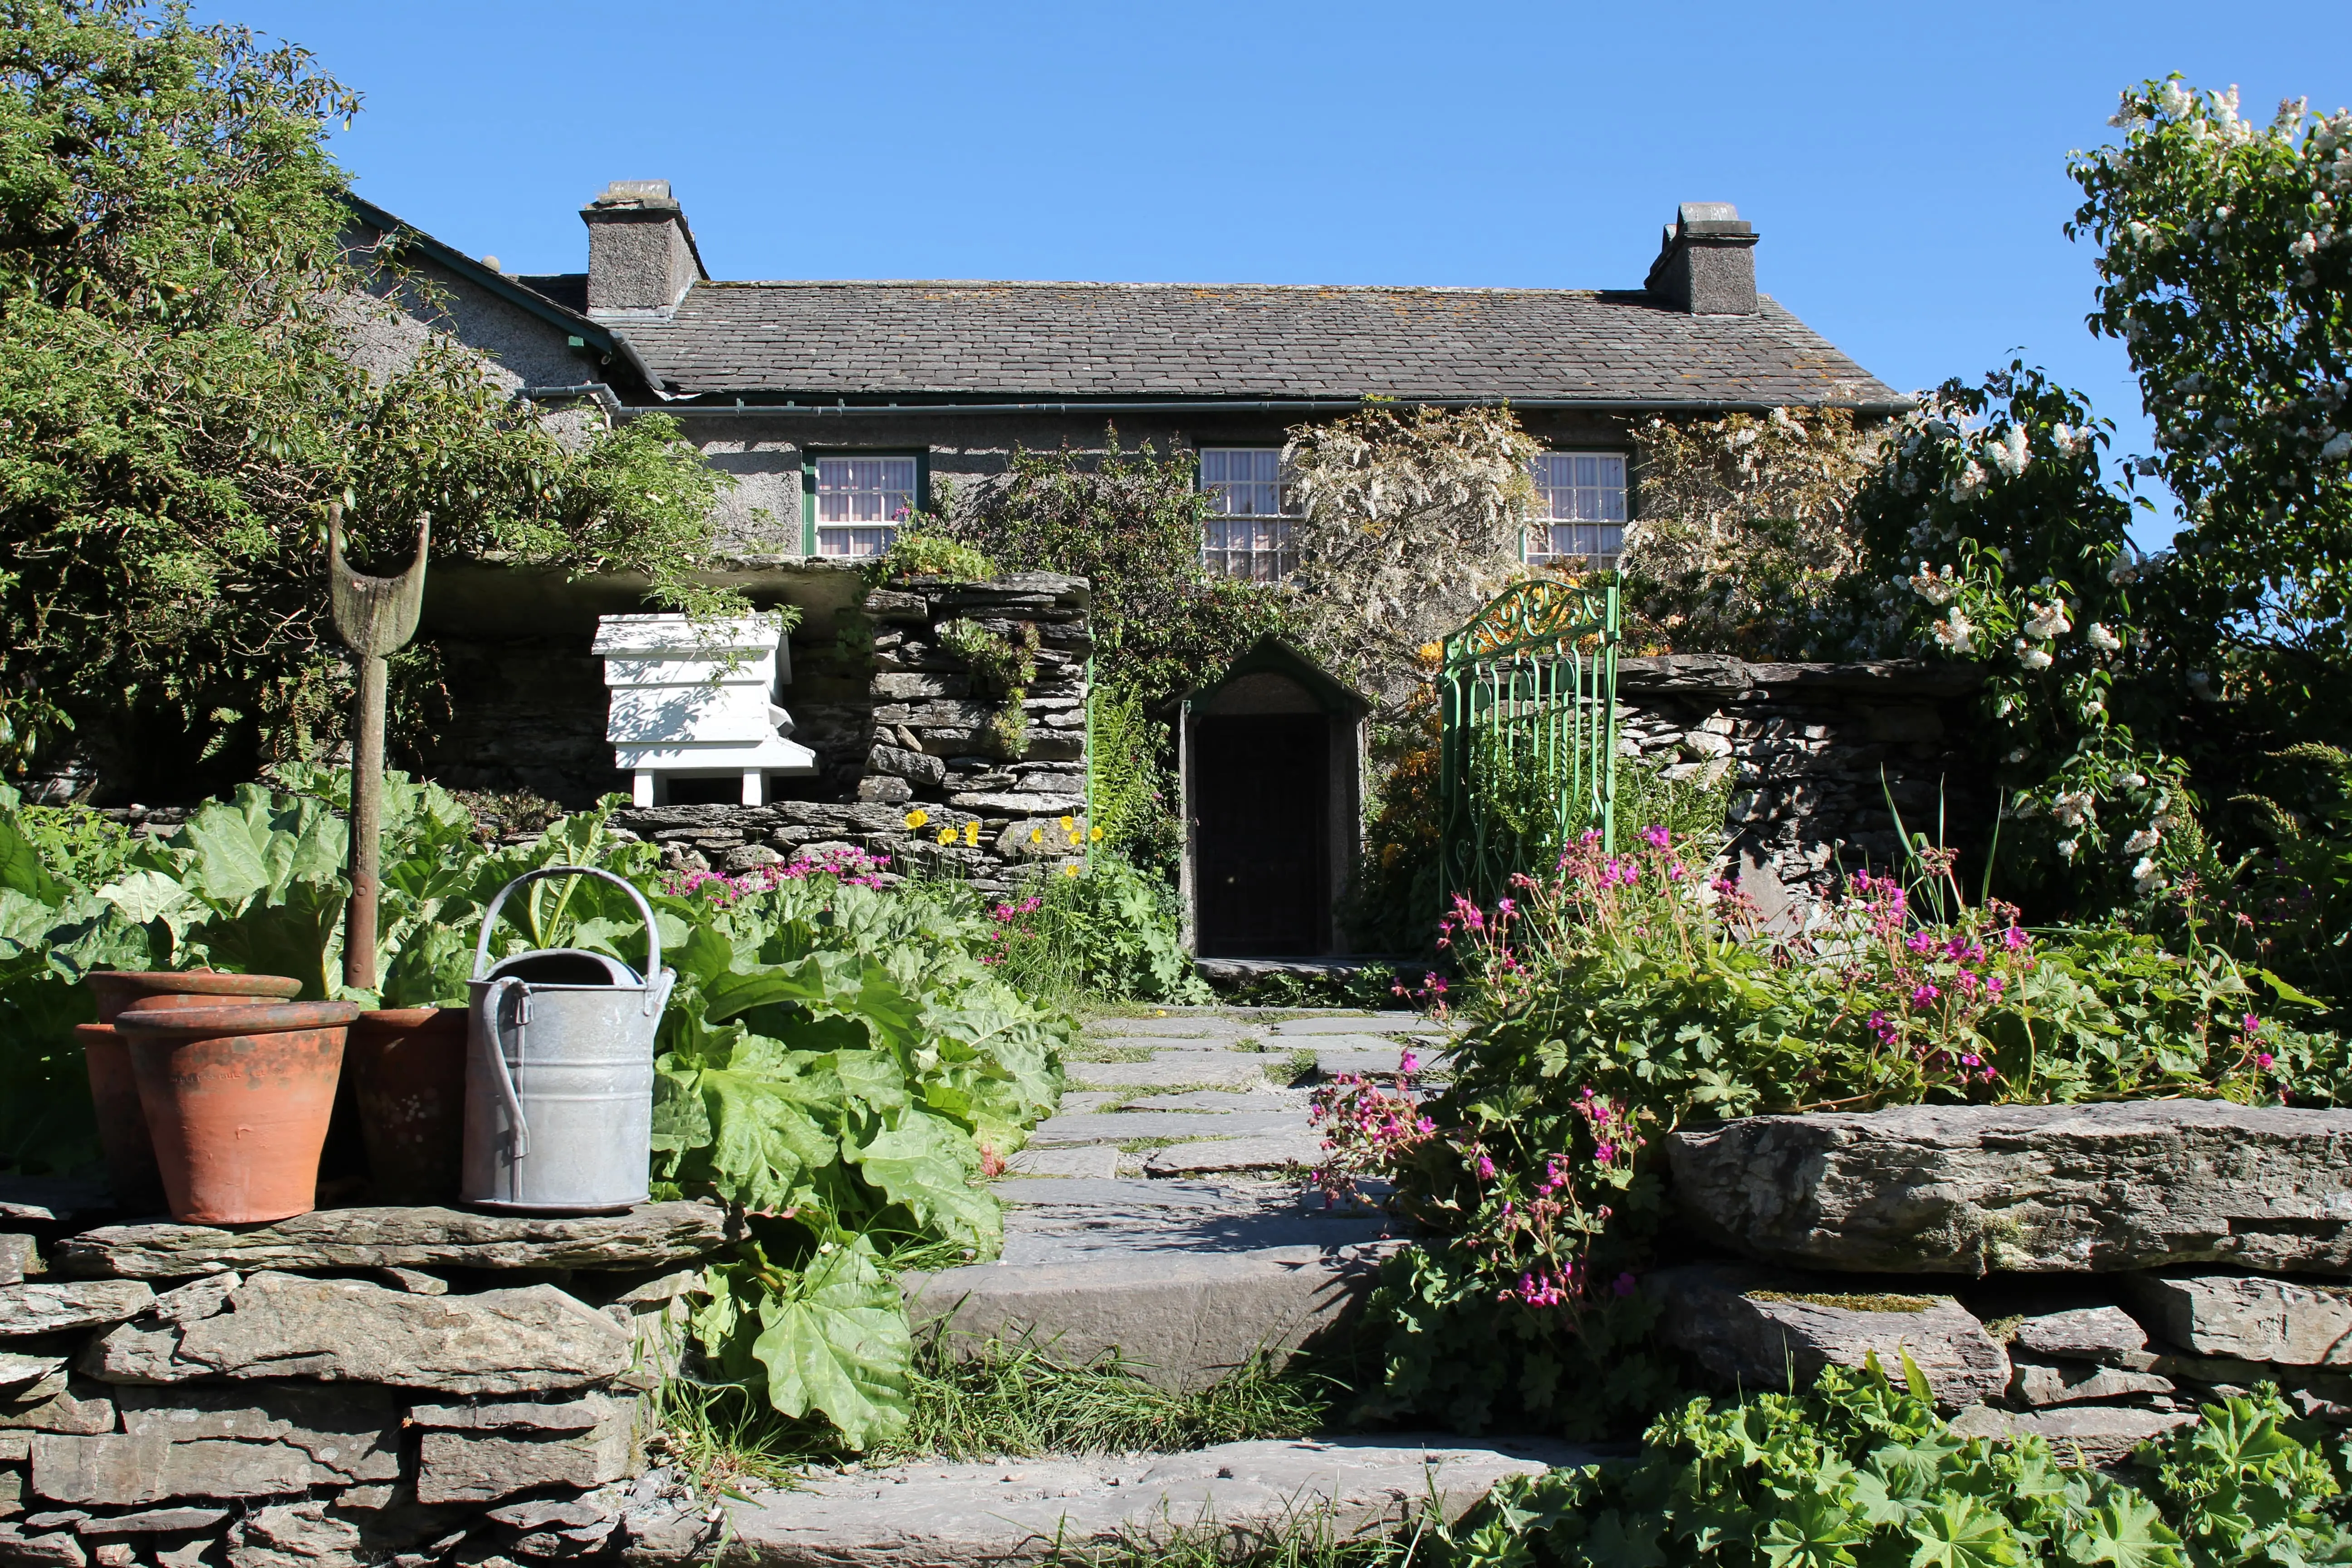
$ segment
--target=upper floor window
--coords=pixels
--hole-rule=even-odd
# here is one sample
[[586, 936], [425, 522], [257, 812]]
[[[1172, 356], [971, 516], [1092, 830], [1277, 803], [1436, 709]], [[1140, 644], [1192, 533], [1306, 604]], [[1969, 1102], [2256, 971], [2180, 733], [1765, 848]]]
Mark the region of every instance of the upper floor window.
[[858, 557], [884, 554], [896, 540], [899, 523], [915, 510], [918, 499], [918, 459], [912, 457], [817, 458], [814, 466], [814, 526], [816, 552], [823, 556]]
[[1288, 495], [1280, 477], [1280, 449], [1203, 447], [1199, 451], [1201, 484], [1213, 499], [1203, 537], [1203, 563], [1211, 572], [1258, 582], [1280, 582], [1292, 574], [1298, 563]]
[[1590, 453], [1543, 453], [1535, 459], [1533, 472], [1538, 500], [1526, 536], [1526, 559], [1532, 564], [1580, 563], [1593, 569], [1614, 569], [1622, 553], [1627, 516], [1625, 459], [1622, 455]]

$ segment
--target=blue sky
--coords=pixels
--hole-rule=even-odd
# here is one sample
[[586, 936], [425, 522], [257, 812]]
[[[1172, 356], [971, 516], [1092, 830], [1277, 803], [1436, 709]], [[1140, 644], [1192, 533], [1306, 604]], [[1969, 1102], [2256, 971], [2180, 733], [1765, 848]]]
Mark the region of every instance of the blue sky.
[[2177, 69], [2197, 87], [2240, 85], [2250, 112], [2302, 94], [2324, 109], [2352, 101], [2352, 7], [2141, 3], [1939, 5], [1225, 4], [730, 4], [318, 3], [214, 0], [198, 10], [306, 43], [368, 103], [335, 149], [367, 196], [456, 246], [520, 270], [574, 270], [585, 264], [578, 208], [610, 178], [670, 178], [714, 275], [734, 278], [974, 278], [1564, 286], [1637, 286], [1677, 200], [1733, 200], [1759, 228], [1759, 284], [1887, 382], [1906, 390], [2004, 363], [2015, 349], [2088, 392], [2133, 450], [2147, 442], [2120, 345], [2088, 336], [2093, 258], [2061, 232], [2076, 199], [2065, 153], [2103, 141], [2119, 88]]

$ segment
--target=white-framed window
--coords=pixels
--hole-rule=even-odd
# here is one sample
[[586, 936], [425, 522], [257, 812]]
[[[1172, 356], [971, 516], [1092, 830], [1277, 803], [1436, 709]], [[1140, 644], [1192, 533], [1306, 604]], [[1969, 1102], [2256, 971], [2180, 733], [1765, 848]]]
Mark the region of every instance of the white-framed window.
[[1596, 570], [1614, 569], [1622, 553], [1627, 513], [1625, 459], [1622, 454], [1557, 452], [1538, 455], [1532, 469], [1538, 500], [1526, 534], [1525, 559], [1535, 564], [1582, 563]]
[[1202, 561], [1211, 572], [1256, 582], [1279, 582], [1292, 575], [1298, 564], [1289, 498], [1281, 478], [1279, 448], [1204, 447], [1199, 450], [1201, 485], [1212, 497], [1211, 513], [1204, 529]]
[[918, 458], [909, 457], [820, 457], [815, 459], [814, 518], [816, 552], [822, 556], [859, 557], [884, 554], [895, 542], [899, 525], [916, 507], [918, 499]]

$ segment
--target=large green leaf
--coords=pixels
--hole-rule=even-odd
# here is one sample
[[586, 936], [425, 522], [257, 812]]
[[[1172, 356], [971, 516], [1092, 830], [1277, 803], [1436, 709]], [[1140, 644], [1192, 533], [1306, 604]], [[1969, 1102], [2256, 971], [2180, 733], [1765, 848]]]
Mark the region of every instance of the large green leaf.
[[66, 885], [48, 871], [33, 844], [7, 813], [0, 813], [0, 889], [14, 891], [49, 907], [62, 902], [68, 890]]
[[1911, 1568], [2009, 1568], [2018, 1561], [2013, 1536], [2006, 1520], [1975, 1498], [1950, 1496], [1914, 1515], [1907, 1532], [1916, 1544], [1910, 1560]]
[[879, 1133], [851, 1154], [865, 1176], [886, 1193], [891, 1202], [905, 1205], [922, 1223], [991, 1257], [1002, 1244], [1002, 1216], [995, 1198], [983, 1188], [972, 1184], [979, 1173], [976, 1147], [970, 1136], [952, 1124], [927, 1113], [910, 1110], [892, 1128]]
[[707, 1154], [709, 1178], [721, 1196], [756, 1212], [789, 1207], [807, 1173], [839, 1160], [839, 1141], [816, 1121], [791, 1081], [715, 1068], [701, 1072], [698, 1086], [713, 1135]]
[[847, 1243], [827, 1243], [799, 1278], [791, 1292], [762, 1302], [759, 1312], [763, 1328], [751, 1352], [766, 1369], [768, 1397], [777, 1409], [794, 1417], [820, 1412], [839, 1429], [849, 1447], [860, 1450], [903, 1429], [907, 1420], [907, 1380], [912, 1354], [911, 1336], [897, 1285], [876, 1267], [869, 1246], [861, 1236]]
[[2136, 1492], [2116, 1488], [2105, 1501], [2085, 1512], [2065, 1543], [2068, 1557], [2082, 1564], [2113, 1563], [2114, 1568], [2181, 1568], [2184, 1562], [2179, 1541], [2152, 1503]]

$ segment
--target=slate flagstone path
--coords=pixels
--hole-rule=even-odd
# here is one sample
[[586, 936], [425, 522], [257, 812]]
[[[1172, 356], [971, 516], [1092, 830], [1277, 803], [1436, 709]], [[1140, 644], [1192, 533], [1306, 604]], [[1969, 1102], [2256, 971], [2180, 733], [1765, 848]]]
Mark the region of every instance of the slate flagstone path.
[[[1286, 1355], [1337, 1320], [1369, 1287], [1380, 1258], [1402, 1240], [1399, 1226], [1377, 1210], [1330, 1206], [1306, 1179], [1321, 1149], [1307, 1110], [1314, 1083], [1339, 1071], [1392, 1076], [1408, 1048], [1425, 1069], [1441, 1070], [1446, 1032], [1418, 1015], [1154, 1010], [1089, 1022], [1076, 1056], [1144, 1054], [1144, 1060], [1071, 1062], [1064, 1100], [992, 1187], [1006, 1208], [1001, 1259], [941, 1272], [908, 1285], [916, 1321], [944, 1325], [952, 1343], [1027, 1333], [1050, 1342], [1059, 1359], [1082, 1363], [1116, 1345], [1137, 1373], [1175, 1389], [1204, 1388], [1261, 1354]], [[723, 1522], [730, 1551], [769, 1565], [1005, 1564], [1212, 1531], [1233, 1552], [1318, 1520], [1340, 1542], [1401, 1524], [1431, 1502], [1455, 1517], [1499, 1478], [1591, 1457], [1558, 1442], [1390, 1435], [1224, 1445], [1193, 1453], [893, 1466], [803, 1480], [796, 1489], [745, 1495], [706, 1515], [633, 1514], [631, 1558], [657, 1563], [706, 1556]]]

